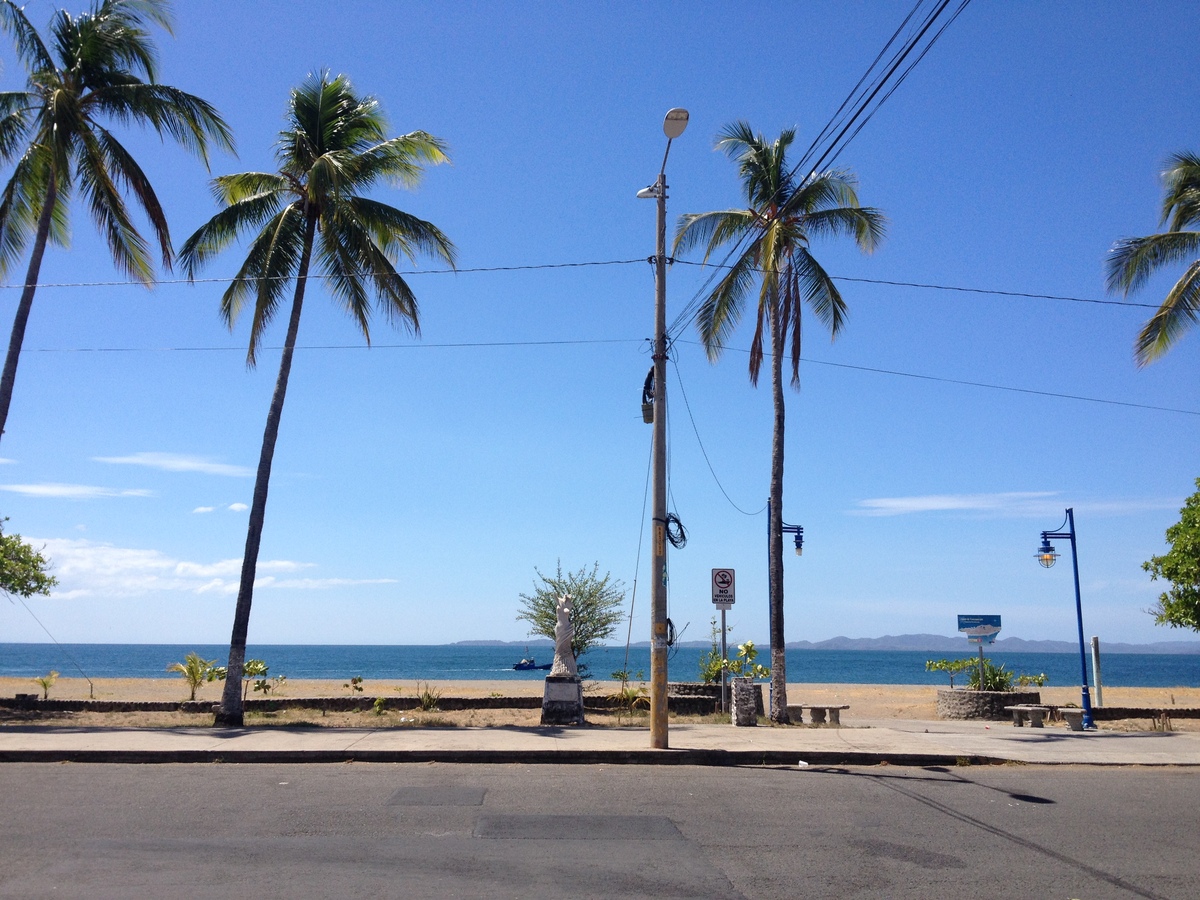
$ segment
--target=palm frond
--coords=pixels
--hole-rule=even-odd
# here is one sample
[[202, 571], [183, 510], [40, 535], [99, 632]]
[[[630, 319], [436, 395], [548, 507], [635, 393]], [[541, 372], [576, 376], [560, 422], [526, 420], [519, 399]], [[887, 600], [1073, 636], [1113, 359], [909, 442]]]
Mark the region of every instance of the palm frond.
[[1135, 359], [1138, 366], [1143, 366], [1159, 358], [1188, 330], [1200, 320], [1200, 259], [1193, 262], [1173, 287], [1158, 310], [1142, 329], [1135, 342]]
[[290, 281], [296, 274], [304, 248], [305, 222], [302, 208], [294, 203], [279, 211], [255, 237], [243, 265], [222, 297], [221, 314], [228, 327], [232, 328], [248, 300], [252, 298], [255, 303], [246, 364], [251, 368], [256, 364], [258, 351], [267, 327], [273, 319]]
[[423, 176], [425, 166], [449, 163], [448, 150], [444, 142], [423, 131], [417, 131], [382, 142], [361, 153], [355, 154], [352, 167], [346, 177], [359, 190], [365, 189], [381, 179], [410, 188], [417, 187]]
[[147, 284], [153, 279], [146, 241], [141, 237], [129, 216], [125, 202], [113, 178], [111, 162], [102, 143], [94, 133], [84, 132], [79, 135], [77, 167], [76, 173], [80, 188], [88, 204], [93, 220], [105, 238], [111, 255], [118, 270]]
[[706, 244], [703, 261], [707, 262], [717, 249], [731, 243], [736, 243], [759, 221], [753, 210], [731, 209], [697, 214], [685, 214], [679, 217], [672, 252], [676, 254], [687, 252], [699, 244]]
[[791, 265], [798, 290], [802, 293], [804, 302], [811, 308], [817, 317], [830, 331], [831, 339], [836, 338], [844, 326], [847, 315], [847, 308], [833, 280], [814, 257], [805, 248], [798, 248], [791, 260]]
[[886, 219], [881, 212], [873, 208], [855, 207], [838, 207], [813, 212], [805, 216], [803, 222], [804, 230], [808, 236], [832, 237], [847, 236], [853, 237], [861, 250], [867, 253], [873, 252], [882, 242], [886, 233]]
[[1181, 262], [1200, 253], [1200, 232], [1193, 231], [1163, 233], [1137, 238], [1119, 239], [1109, 252], [1106, 262], [1108, 290], [1128, 295], [1137, 290], [1159, 269], [1167, 265]]
[[376, 244], [389, 254], [402, 254], [415, 262], [420, 256], [427, 256], [444, 261], [453, 269], [456, 265], [456, 248], [443, 232], [431, 223], [389, 205], [368, 198], [355, 196], [344, 199], [343, 205], [348, 213], [370, 232]]
[[275, 191], [253, 195], [225, 207], [187, 238], [177, 254], [188, 279], [194, 279], [201, 268], [216, 254], [225, 249], [247, 230], [264, 227], [267, 222], [279, 213], [286, 199], [282, 192]]
[[90, 104], [121, 123], [148, 124], [158, 133], [169, 136], [208, 165], [210, 143], [227, 152], [233, 152], [235, 148], [232, 131], [214, 106], [198, 97], [173, 87], [154, 83], [136, 82], [110, 85], [95, 89], [89, 96]]
[[1200, 156], [1186, 152], [1173, 154], [1168, 161], [1169, 165], [1163, 176], [1166, 187], [1164, 198], [1161, 222], [1165, 224], [1170, 222], [1169, 231], [1179, 231], [1200, 225]]
[[248, 172], [219, 176], [213, 179], [211, 185], [213, 198], [220, 204], [235, 204], [261, 194], [274, 193], [282, 194], [293, 189], [293, 184], [283, 176], [273, 173]]
[[735, 329], [743, 312], [745, 301], [757, 273], [757, 256], [759, 248], [756, 241], [735, 261], [705, 298], [696, 313], [695, 322], [710, 361], [717, 361], [730, 335]]
[[17, 52], [29, 71], [33, 71], [54, 68], [54, 60], [37, 31], [25, 16], [23, 9], [11, 0], [1, 0], [0, 5], [0, 26], [11, 35], [17, 47]]
[[173, 251], [166, 216], [148, 178], [134, 159], [113, 135], [103, 128], [97, 128], [97, 137], [107, 162], [107, 167], [114, 181], [128, 189], [142, 208], [156, 235], [160, 248], [163, 267], [169, 271], [172, 267]]

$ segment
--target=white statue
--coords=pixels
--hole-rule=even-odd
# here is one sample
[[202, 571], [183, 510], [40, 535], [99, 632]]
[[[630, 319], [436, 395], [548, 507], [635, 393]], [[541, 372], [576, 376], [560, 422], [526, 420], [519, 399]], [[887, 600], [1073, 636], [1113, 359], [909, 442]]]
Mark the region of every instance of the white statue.
[[571, 609], [569, 605], [570, 595], [563, 595], [558, 598], [556, 609], [555, 648], [555, 655], [550, 675], [577, 678], [578, 674], [572, 644], [574, 629], [570, 619]]

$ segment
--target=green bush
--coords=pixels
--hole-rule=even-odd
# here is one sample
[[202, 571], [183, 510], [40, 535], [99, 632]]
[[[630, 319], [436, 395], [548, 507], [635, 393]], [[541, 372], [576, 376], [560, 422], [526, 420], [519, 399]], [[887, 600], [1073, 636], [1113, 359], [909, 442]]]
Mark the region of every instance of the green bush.
[[1014, 673], [1006, 671], [1003, 664], [997, 666], [986, 658], [982, 660], [982, 665], [975, 665], [970, 668], [968, 676], [968, 687], [973, 690], [1004, 692], [1013, 690]]

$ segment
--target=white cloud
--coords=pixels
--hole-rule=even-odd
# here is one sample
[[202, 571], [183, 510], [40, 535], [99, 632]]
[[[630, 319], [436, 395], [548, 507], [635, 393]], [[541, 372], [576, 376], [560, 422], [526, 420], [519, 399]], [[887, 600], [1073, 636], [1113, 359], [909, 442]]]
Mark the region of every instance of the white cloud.
[[[121, 547], [82, 539], [29, 539], [34, 545], [42, 547], [61, 586], [51, 594], [56, 600], [93, 596], [127, 596], [151, 593], [169, 593], [233, 595], [237, 593], [242, 560], [235, 558], [206, 563], [175, 559], [157, 550]], [[276, 577], [314, 568], [316, 564], [289, 560], [262, 560], [257, 563], [255, 588], [272, 589], [323, 589], [385, 583], [392, 583], [393, 579], [281, 578]]]
[[153, 491], [142, 489], [117, 489], [95, 486], [55, 483], [42, 483], [40, 484], [1, 484], [0, 489], [28, 496], [82, 500], [115, 497], [148, 497], [155, 496]]
[[194, 509], [193, 512], [198, 514], [203, 513], [210, 513], [214, 511], [215, 507], [207, 506], [201, 506]]
[[[1013, 518], [1059, 516], [1063, 515], [1064, 499], [1061, 492], [1003, 492], [999, 493], [922, 495], [905, 497], [876, 498], [861, 500], [851, 514], [880, 517], [927, 513], [952, 512], [969, 513], [992, 517]], [[1096, 515], [1117, 516], [1156, 510], [1176, 508], [1181, 501], [1161, 499], [1134, 499], [1126, 500], [1074, 503], [1075, 512]]]
[[0, 457], [0, 465], [15, 464], [17, 461], [9, 458], [4, 458]]
[[245, 511], [249, 509], [248, 505], [238, 502], [231, 504], [226, 508], [231, 511], [238, 512]]
[[137, 465], [172, 472], [195, 472], [204, 474], [237, 477], [249, 477], [253, 474], [252, 470], [246, 467], [215, 462], [206, 457], [156, 452], [139, 452], [127, 456], [111, 457], [93, 457], [94, 461], [113, 464]]

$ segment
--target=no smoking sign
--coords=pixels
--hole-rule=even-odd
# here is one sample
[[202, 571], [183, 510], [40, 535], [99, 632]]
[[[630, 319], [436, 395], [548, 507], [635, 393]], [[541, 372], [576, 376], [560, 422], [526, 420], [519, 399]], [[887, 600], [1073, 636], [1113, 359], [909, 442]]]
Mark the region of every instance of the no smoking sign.
[[733, 569], [721, 568], [713, 568], [712, 573], [712, 603], [730, 606], [735, 602], [735, 573]]

